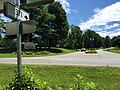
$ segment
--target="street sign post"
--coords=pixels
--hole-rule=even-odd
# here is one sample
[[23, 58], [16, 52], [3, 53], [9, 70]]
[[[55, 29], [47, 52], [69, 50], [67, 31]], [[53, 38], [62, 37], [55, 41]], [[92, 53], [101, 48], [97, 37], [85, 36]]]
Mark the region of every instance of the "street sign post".
[[6, 35], [16, 35], [17, 33], [16, 28], [17, 30], [17, 22], [13, 22], [11, 23], [7, 23], [6, 26]]
[[15, 0], [0, 0], [0, 12], [3, 12], [3, 3], [5, 2], [10, 2], [11, 3]]
[[[36, 6], [41, 4], [45, 4], [50, 3], [55, 1], [53, 0], [16, 0], [16, 5], [9, 3], [10, 2], [5, 2], [4, 5], [4, 12], [5, 16], [7, 16], [12, 19], [17, 20], [17, 22], [16, 22], [17, 24], [13, 24], [13, 26], [17, 25], [15, 26], [17, 27], [13, 27], [16, 29], [17, 37], [17, 61], [18, 77], [19, 85], [17, 90], [21, 90], [21, 81], [22, 67], [22, 63], [21, 48], [21, 35], [23, 33], [23, 34], [28, 32], [29, 31], [28, 27], [32, 28], [32, 30], [35, 28], [34, 23], [33, 21], [28, 22], [25, 20], [29, 20], [29, 14], [23, 10], [20, 9], [21, 7], [25, 5], [30, 6], [28, 5], [32, 6]], [[20, 27], [22, 27], [22, 29], [24, 29], [26, 26], [26, 30], [25, 32], [23, 31], [21, 34], [20, 30]], [[19, 3], [21, 2], [19, 1], [24, 2], [23, 4]], [[22, 21], [24, 21], [22, 24], [21, 26], [21, 20]], [[34, 28], [32, 27], [33, 25], [34, 27]], [[8, 26], [9, 28], [9, 25]]]
[[[5, 16], [6, 16], [14, 20], [18, 20], [18, 19], [22, 21], [30, 20], [29, 19], [29, 13], [28, 13], [24, 10], [23, 9], [19, 9], [19, 7], [13, 4], [8, 2], [4, 2], [4, 12], [3, 12]], [[19, 12], [19, 17], [18, 15]]]

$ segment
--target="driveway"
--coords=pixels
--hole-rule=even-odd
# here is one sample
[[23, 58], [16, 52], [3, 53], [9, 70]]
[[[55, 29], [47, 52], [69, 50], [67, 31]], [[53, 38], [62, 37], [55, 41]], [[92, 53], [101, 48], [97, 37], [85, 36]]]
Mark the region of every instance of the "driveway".
[[[35, 57], [23, 58], [22, 61], [23, 64], [34, 64], [49, 65], [75, 65], [90, 66], [107, 66], [120, 67], [120, 54], [117, 54], [104, 51], [100, 50], [97, 50], [98, 54], [84, 54], [86, 53], [79, 52], [68, 54], [56, 56], [51, 56], [39, 57]], [[0, 58], [0, 63], [12, 64], [16, 64], [17, 62], [16, 63], [17, 59], [15, 58]]]

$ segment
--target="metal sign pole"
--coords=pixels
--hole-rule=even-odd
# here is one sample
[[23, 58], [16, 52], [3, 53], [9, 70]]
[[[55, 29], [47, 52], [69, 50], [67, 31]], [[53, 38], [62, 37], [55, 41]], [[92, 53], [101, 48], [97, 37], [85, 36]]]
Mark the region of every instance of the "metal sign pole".
[[[17, 63], [18, 73], [18, 77], [19, 83], [18, 90], [22, 90], [21, 89], [20, 85], [21, 87], [20, 83], [21, 85], [21, 81], [22, 67], [22, 63], [21, 50], [21, 35], [19, 29], [20, 24], [20, 20], [18, 20], [17, 23]], [[20, 5], [20, 0], [16, 0], [16, 3], [19, 7]], [[18, 12], [18, 16], [17, 17], [21, 14]]]
[[18, 21], [17, 24], [17, 62], [18, 74], [18, 78], [20, 81], [22, 70], [22, 63], [21, 50], [21, 34], [19, 34], [19, 29], [20, 21]]

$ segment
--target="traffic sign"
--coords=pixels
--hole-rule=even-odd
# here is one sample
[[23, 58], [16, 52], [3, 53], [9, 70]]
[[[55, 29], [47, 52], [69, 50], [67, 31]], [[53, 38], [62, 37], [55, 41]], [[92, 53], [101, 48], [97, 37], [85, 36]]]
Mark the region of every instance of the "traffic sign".
[[[35, 32], [35, 21], [33, 20], [30, 20], [26, 21], [21, 21], [20, 24], [19, 30], [20, 29], [19, 33], [22, 34], [32, 33]], [[12, 23], [7, 23], [6, 26], [6, 34], [9, 35], [16, 35], [17, 33], [17, 29], [16, 31], [17, 27], [17, 22], [10, 22]]]
[[14, 20], [19, 20], [24, 21], [29, 20], [29, 12], [28, 14], [25, 10], [21, 9], [17, 6], [13, 4], [8, 2], [4, 2], [4, 12], [3, 10], [4, 15]]
[[12, 23], [7, 23], [6, 26], [6, 35], [16, 35], [17, 33], [17, 25], [16, 24], [18, 23], [14, 22], [10, 22]]
[[53, 3], [55, 1], [53, 0], [20, 0], [21, 6], [24, 7], [33, 7], [38, 5], [43, 4]]
[[0, 0], [0, 12], [4, 11], [3, 10], [3, 3], [6, 2], [11, 2], [11, 3], [15, 0]]
[[27, 21], [22, 21], [20, 24], [20, 31], [22, 31], [21, 34], [24, 34], [31, 33], [35, 32], [35, 21], [33, 20], [29, 20]]

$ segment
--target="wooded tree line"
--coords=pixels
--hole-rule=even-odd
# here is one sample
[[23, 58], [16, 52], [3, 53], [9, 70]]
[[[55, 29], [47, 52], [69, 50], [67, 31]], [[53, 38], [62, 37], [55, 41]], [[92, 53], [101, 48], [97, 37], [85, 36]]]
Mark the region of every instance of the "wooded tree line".
[[[112, 39], [108, 36], [107, 36], [104, 38], [100, 36], [100, 35], [93, 31], [89, 29], [84, 32], [81, 30], [79, 26], [71, 25], [70, 27], [68, 24], [66, 13], [62, 6], [59, 2], [54, 2], [54, 3], [47, 5], [43, 5], [36, 8], [32, 8], [27, 10], [30, 14], [30, 18], [35, 20], [36, 22], [36, 30], [34, 33], [30, 34], [26, 34], [22, 36], [22, 42], [27, 42], [29, 41], [37, 43], [39, 47], [43, 47], [47, 48], [59, 46], [60, 47], [72, 49], [89, 48], [98, 48], [103, 47], [108, 48], [112, 46], [115, 47], [119, 47], [120, 49], [120, 36], [113, 37]], [[8, 36], [3, 39], [2, 40], [1, 33], [0, 34], [0, 40], [1, 44], [6, 41], [8, 42], [9, 41], [15, 45], [15, 40], [13, 40], [16, 37], [14, 36]], [[1, 27], [3, 26], [3, 22], [4, 22], [1, 18], [0, 20], [0, 25], [2, 25]], [[0, 29], [0, 32], [2, 32], [2, 29]], [[6, 44], [9, 46], [11, 46], [12, 45]], [[11, 40], [6, 39], [8, 38], [11, 39]]]

